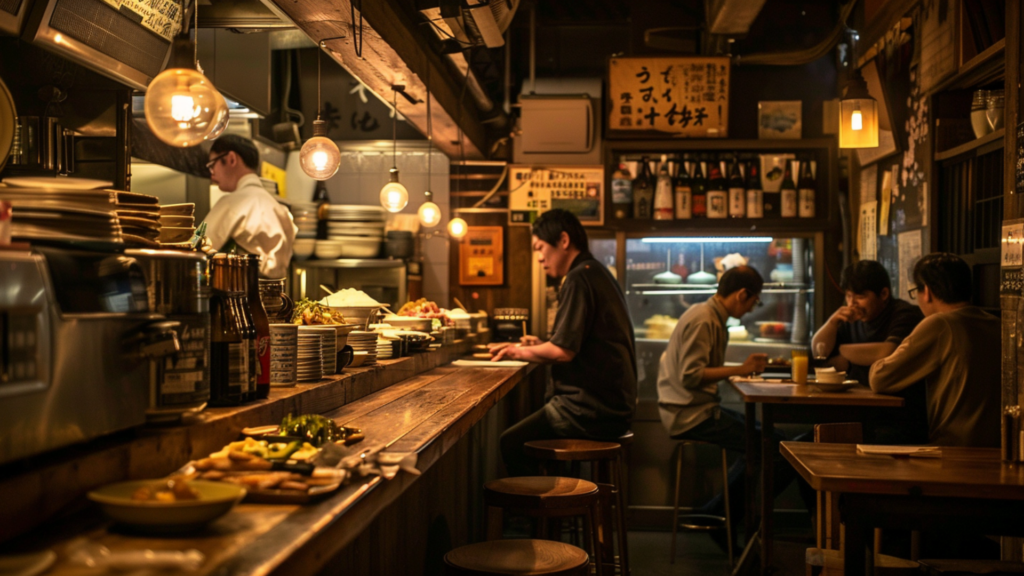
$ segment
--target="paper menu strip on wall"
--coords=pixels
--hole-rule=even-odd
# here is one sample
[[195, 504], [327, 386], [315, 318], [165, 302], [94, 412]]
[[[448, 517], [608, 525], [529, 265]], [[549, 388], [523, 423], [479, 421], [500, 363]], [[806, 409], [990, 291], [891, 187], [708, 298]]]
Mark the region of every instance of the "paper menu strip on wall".
[[877, 237], [876, 232], [877, 226], [876, 222], [877, 206], [877, 202], [870, 202], [861, 204], [858, 235], [859, 239], [858, 247], [861, 260], [877, 260]]

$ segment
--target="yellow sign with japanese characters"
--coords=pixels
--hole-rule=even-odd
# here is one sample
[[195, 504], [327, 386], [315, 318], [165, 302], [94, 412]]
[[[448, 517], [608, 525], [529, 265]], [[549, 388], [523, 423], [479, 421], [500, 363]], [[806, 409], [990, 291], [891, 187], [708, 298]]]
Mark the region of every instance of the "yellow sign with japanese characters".
[[726, 57], [645, 57], [641, 58], [611, 58], [609, 68], [609, 98], [611, 107], [608, 128], [615, 131], [653, 131], [689, 137], [727, 137], [730, 70], [730, 59]]
[[583, 225], [603, 226], [603, 190], [605, 175], [604, 166], [545, 166], [515, 165], [509, 167], [509, 224], [530, 224], [541, 214], [556, 207], [575, 213]]

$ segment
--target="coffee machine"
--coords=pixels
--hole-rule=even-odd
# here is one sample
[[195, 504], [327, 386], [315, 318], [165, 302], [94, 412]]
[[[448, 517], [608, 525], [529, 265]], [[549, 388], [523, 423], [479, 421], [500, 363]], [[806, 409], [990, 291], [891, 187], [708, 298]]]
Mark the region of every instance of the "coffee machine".
[[31, 249], [0, 249], [0, 464], [143, 424], [150, 401], [150, 378], [153, 360], [181, 349], [176, 334], [165, 317], [151, 312], [144, 273], [137, 261], [118, 251], [36, 246]]

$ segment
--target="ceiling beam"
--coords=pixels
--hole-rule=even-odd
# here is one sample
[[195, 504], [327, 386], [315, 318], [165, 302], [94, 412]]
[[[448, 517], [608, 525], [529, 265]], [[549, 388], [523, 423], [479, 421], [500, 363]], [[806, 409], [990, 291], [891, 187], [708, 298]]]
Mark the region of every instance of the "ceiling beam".
[[708, 4], [707, 18], [709, 31], [714, 34], [727, 35], [742, 35], [747, 33], [764, 5], [765, 0], [711, 0]]
[[[473, 100], [464, 88], [464, 80], [451, 73], [452, 68], [426, 44], [414, 18], [406, 13], [397, 0], [363, 0], [362, 57], [357, 56], [351, 16], [351, 0], [271, 0], [275, 6], [316, 43], [327, 38], [325, 52], [389, 105], [393, 98], [392, 86], [401, 85], [407, 94], [421, 102], [414, 105], [399, 95], [397, 99], [398, 110], [410, 124], [427, 135], [426, 83], [429, 78], [433, 98], [432, 115], [434, 145], [453, 160], [464, 154], [469, 160], [486, 158], [487, 143], [485, 130]], [[360, 16], [357, 10], [355, 30], [358, 37]]]

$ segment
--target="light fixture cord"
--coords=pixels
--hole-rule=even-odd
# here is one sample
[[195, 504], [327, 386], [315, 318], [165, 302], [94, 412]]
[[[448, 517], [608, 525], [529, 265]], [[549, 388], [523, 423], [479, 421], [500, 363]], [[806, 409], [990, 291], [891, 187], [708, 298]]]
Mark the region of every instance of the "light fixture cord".
[[321, 67], [322, 53], [325, 46], [325, 41], [321, 40], [318, 47], [318, 63], [317, 86], [317, 120], [320, 120], [320, 115], [322, 106], [321, 103]]
[[[198, 65], [198, 0], [193, 0], [193, 4], [195, 19], [195, 23], [193, 32], [195, 36], [195, 41], [193, 42], [194, 52], [194, 57], [193, 66], [198, 70], [199, 66]], [[184, 15], [184, 11], [182, 17], [182, 27], [185, 28]]]
[[[428, 147], [428, 179], [427, 190], [430, 190], [432, 183], [432, 126], [431, 103], [430, 80], [430, 68], [428, 65], [427, 70], [427, 80], [426, 84], [427, 90], [427, 125]], [[432, 200], [432, 198], [427, 199]]]
[[397, 91], [394, 86], [392, 87], [393, 93], [393, 169], [397, 170], [397, 117], [398, 113], [397, 106]]

